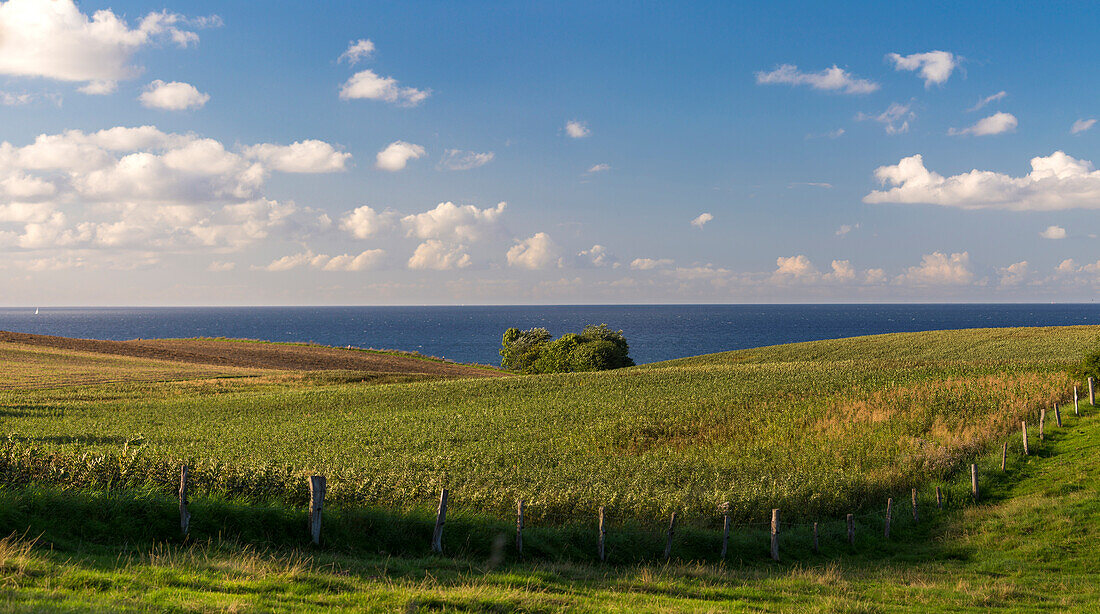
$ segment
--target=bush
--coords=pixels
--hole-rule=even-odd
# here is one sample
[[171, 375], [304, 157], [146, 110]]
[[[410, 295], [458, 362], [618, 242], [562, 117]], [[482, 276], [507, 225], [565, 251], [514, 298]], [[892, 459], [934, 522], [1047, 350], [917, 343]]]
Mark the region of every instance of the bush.
[[1089, 352], [1071, 371], [1071, 374], [1080, 380], [1085, 380], [1090, 377], [1100, 381], [1100, 349]]
[[527, 374], [595, 371], [634, 366], [634, 361], [628, 357], [629, 346], [621, 330], [613, 331], [605, 324], [586, 326], [581, 333], [568, 333], [555, 340], [545, 328], [537, 328], [521, 331], [516, 328], [510, 328], [504, 333], [500, 354], [502, 358], [502, 368]]

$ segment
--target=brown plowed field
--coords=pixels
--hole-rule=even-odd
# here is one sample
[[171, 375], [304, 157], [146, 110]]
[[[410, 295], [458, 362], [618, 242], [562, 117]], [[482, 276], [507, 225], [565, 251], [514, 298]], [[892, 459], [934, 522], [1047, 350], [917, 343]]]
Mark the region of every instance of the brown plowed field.
[[114, 341], [70, 338], [0, 331], [0, 342], [5, 342], [86, 352], [189, 363], [251, 368], [305, 371], [332, 370], [366, 371], [380, 373], [428, 374], [443, 377], [491, 377], [508, 375], [500, 371], [397, 354], [320, 346], [232, 341], [212, 339], [181, 339]]

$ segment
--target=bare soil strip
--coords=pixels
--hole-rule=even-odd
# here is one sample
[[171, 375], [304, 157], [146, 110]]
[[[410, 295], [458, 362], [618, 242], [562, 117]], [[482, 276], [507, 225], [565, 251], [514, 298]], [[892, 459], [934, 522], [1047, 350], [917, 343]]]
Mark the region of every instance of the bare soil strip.
[[250, 342], [210, 339], [175, 339], [115, 341], [71, 338], [0, 331], [0, 342], [5, 342], [86, 352], [188, 363], [250, 368], [303, 371], [338, 370], [422, 374], [444, 377], [495, 377], [508, 374], [491, 369], [396, 354], [321, 346]]

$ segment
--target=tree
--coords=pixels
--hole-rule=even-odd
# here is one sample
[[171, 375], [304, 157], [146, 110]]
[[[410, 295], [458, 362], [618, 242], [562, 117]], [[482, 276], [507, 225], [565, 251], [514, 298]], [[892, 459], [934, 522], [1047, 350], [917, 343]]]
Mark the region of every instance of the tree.
[[546, 329], [538, 328], [521, 331], [516, 328], [509, 328], [504, 334], [500, 352], [503, 368], [528, 374], [590, 371], [605, 370], [633, 366], [634, 362], [628, 357], [629, 346], [622, 331], [613, 331], [605, 324], [586, 326], [581, 333], [568, 333], [555, 340]]

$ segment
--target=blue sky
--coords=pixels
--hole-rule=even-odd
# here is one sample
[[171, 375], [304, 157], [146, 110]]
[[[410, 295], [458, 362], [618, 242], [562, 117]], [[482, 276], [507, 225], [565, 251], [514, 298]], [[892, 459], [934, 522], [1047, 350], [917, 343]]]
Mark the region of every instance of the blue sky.
[[1100, 173], [1096, 172], [1097, 77], [1094, 4], [950, 4], [320, 3], [155, 3], [10, 0], [0, 6], [0, 276], [6, 305], [376, 304], [960, 301], [1090, 301], [1100, 279], [1095, 209], [1100, 208]]

